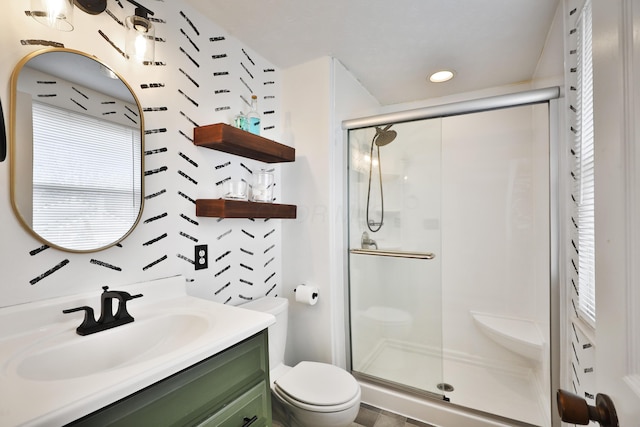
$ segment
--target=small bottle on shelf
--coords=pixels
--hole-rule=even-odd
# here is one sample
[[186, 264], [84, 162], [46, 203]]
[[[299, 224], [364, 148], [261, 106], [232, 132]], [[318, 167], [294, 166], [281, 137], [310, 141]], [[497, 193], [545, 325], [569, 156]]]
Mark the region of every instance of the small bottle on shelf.
[[257, 96], [252, 94], [251, 101], [251, 107], [249, 112], [247, 113], [248, 131], [256, 135], [260, 135], [261, 119], [260, 115], [257, 109]]

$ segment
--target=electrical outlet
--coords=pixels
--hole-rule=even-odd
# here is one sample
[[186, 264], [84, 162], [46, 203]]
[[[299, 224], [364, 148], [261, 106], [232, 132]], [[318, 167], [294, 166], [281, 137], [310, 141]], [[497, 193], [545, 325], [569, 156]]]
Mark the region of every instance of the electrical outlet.
[[208, 268], [208, 249], [207, 245], [195, 245], [195, 270], [206, 269]]

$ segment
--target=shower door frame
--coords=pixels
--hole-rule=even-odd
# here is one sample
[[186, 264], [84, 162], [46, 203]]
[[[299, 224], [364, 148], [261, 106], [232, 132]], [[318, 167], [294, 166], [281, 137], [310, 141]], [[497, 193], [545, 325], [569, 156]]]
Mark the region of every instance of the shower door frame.
[[[567, 164], [561, 148], [560, 117], [559, 100], [561, 92], [558, 86], [539, 89], [421, 108], [346, 120], [342, 122], [343, 137], [345, 142], [345, 150], [348, 150], [348, 131], [357, 129], [421, 120], [454, 116], [515, 107], [548, 103], [549, 143], [549, 272], [550, 360], [550, 386], [551, 408], [553, 408], [554, 391], [560, 388], [560, 366], [561, 354], [565, 354], [561, 314], [561, 300], [563, 299], [560, 288], [562, 270], [559, 265], [564, 252], [560, 244], [560, 238], [563, 228], [560, 218], [561, 211], [560, 195], [566, 193], [565, 185], [559, 178], [561, 164]], [[343, 234], [345, 250], [343, 255], [345, 284], [344, 291], [345, 323], [345, 344], [347, 369], [352, 370], [351, 346], [351, 321], [349, 289], [349, 249], [348, 232]], [[400, 391], [426, 398], [441, 400], [443, 395], [400, 387], [393, 383], [358, 373], [357, 377]], [[551, 410], [551, 425], [555, 427], [562, 425], [557, 411]], [[480, 412], [473, 409], [447, 403], [472, 413]], [[344, 218], [343, 230], [348, 230], [348, 214]], [[495, 416], [497, 420], [503, 417]]]

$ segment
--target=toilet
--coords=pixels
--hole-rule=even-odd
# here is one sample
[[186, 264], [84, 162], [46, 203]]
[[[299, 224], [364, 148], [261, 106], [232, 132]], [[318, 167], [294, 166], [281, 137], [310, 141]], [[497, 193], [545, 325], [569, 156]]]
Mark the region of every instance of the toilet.
[[268, 328], [270, 377], [273, 400], [274, 426], [279, 422], [286, 427], [347, 427], [355, 420], [359, 410], [361, 393], [360, 387], [354, 377], [345, 370], [330, 364], [307, 361], [303, 361], [292, 367], [284, 365], [284, 355], [288, 322], [288, 300], [280, 297], [265, 297], [240, 305], [241, 308], [270, 313], [276, 317], [276, 323]]

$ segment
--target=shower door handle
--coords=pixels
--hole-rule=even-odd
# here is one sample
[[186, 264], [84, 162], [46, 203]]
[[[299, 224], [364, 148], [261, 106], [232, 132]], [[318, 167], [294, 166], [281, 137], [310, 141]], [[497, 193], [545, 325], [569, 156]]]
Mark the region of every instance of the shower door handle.
[[428, 252], [416, 252], [394, 251], [379, 250], [359, 249], [351, 249], [350, 252], [352, 254], [369, 255], [391, 257], [399, 258], [420, 259], [430, 260], [435, 258], [435, 254]]

